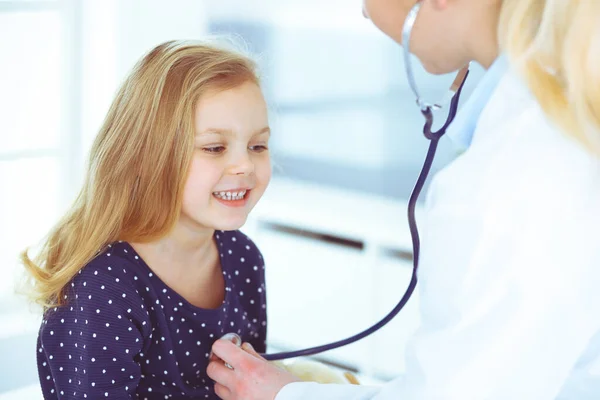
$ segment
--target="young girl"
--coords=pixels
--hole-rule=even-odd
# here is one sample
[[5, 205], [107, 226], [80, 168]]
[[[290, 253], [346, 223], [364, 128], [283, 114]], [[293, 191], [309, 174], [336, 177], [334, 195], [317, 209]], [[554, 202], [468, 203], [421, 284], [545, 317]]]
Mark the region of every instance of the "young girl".
[[219, 359], [209, 364], [208, 375], [216, 381], [216, 394], [226, 400], [364, 400], [368, 399], [387, 400], [513, 400], [600, 399], [600, 0], [422, 0], [415, 6], [416, 0], [365, 0], [364, 13], [385, 33], [401, 44], [404, 22], [411, 9], [418, 12], [408, 47], [431, 73], [450, 73], [475, 60], [488, 70], [446, 134], [471, 147], [432, 180], [423, 221], [419, 281], [422, 325], [407, 346], [406, 375], [379, 387], [322, 385], [296, 382], [294, 378], [257, 357], [247, 346], [241, 350], [226, 341], [217, 341], [212, 348]]
[[205, 374], [212, 343], [226, 332], [236, 332], [245, 340], [264, 350], [266, 335], [266, 304], [263, 259], [251, 239], [238, 231], [266, 189], [271, 175], [267, 110], [253, 61], [237, 53], [209, 45], [170, 41], [155, 48], [144, 57], [123, 84], [94, 143], [85, 183], [73, 207], [51, 232], [35, 262], [24, 252], [22, 260], [34, 279], [37, 298], [46, 308], [38, 339], [38, 368], [45, 399], [98, 399], [102, 398], [193, 399], [215, 398], [212, 384]]

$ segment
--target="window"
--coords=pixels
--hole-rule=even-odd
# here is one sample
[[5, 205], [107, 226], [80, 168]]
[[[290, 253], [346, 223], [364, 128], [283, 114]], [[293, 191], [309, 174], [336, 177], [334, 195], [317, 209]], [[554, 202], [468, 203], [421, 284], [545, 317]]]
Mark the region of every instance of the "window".
[[77, 159], [69, 150], [76, 143], [72, 105], [80, 84], [74, 71], [74, 53], [71, 16], [75, 2], [65, 1], [0, 1], [0, 37], [4, 38], [0, 43], [0, 49], [4, 62], [0, 63], [0, 108], [2, 115], [0, 122], [0, 249], [0, 267], [5, 278], [0, 280], [0, 315], [14, 310], [14, 302], [21, 303], [21, 299], [14, 295], [14, 282], [21, 276], [22, 268], [18, 262], [18, 254], [26, 247], [37, 243], [53, 224], [71, 195], [69, 184], [72, 180], [73, 160]]

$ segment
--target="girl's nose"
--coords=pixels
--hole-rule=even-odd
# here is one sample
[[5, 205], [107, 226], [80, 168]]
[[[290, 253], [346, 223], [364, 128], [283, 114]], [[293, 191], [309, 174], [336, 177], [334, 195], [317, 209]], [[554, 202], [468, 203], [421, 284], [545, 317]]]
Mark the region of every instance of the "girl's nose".
[[248, 153], [244, 151], [244, 154], [240, 154], [235, 156], [231, 161], [230, 167], [229, 169], [231, 174], [236, 175], [248, 175], [254, 172], [254, 164], [251, 159]]

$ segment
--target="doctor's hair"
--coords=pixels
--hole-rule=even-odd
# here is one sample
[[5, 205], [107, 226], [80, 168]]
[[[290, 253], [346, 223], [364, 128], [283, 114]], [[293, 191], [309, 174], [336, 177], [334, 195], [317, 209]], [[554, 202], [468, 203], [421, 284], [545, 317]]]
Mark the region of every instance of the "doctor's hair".
[[593, 153], [600, 156], [600, 1], [594, 0], [503, 0], [499, 23], [499, 38], [501, 47], [525, 79], [532, 92], [549, 118], [567, 133], [580, 142]]
[[86, 175], [83, 185], [71, 208], [50, 232], [41, 245], [35, 258], [30, 258], [26, 248], [20, 256], [27, 273], [26, 289], [32, 300], [46, 309], [68, 304], [67, 287], [72, 279], [86, 264], [111, 243], [120, 240], [134, 242], [147, 242], [161, 238], [171, 231], [180, 216], [184, 187], [194, 150], [195, 125], [194, 120], [195, 107], [201, 95], [234, 88], [248, 82], [260, 85], [256, 63], [239, 49], [210, 42], [171, 41], [159, 45], [147, 53], [135, 66], [118, 91], [91, 148]]

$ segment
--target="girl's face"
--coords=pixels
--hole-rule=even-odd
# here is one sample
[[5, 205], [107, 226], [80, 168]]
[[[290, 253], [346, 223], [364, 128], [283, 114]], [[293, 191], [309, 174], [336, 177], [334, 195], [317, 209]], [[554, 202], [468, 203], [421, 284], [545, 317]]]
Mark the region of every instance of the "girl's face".
[[268, 146], [270, 132], [268, 123], [267, 108], [262, 92], [256, 84], [249, 82], [230, 90], [210, 92], [200, 98], [195, 108], [195, 150], [184, 191], [182, 218], [185, 222], [216, 230], [232, 230], [240, 228], [245, 222], [249, 213], [263, 194], [270, 180], [271, 168]]

